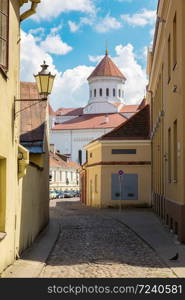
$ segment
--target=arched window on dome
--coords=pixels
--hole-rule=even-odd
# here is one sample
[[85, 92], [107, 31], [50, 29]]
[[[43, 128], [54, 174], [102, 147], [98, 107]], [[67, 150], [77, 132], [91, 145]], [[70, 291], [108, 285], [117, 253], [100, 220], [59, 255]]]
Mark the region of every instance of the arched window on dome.
[[94, 97], [96, 97], [96, 89], [94, 89]]
[[109, 88], [106, 88], [106, 95], [108, 98], [109, 94]]
[[102, 96], [102, 88], [100, 88], [99, 93], [100, 96]]
[[119, 94], [119, 99], [121, 96], [121, 92], [120, 88], [118, 92]]
[[113, 92], [113, 97], [117, 96], [116, 95], [116, 91], [114, 87]]

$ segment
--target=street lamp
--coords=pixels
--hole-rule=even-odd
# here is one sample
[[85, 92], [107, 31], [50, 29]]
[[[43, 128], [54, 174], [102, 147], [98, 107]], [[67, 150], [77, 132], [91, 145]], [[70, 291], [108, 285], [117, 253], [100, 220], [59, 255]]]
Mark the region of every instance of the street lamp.
[[54, 80], [56, 75], [53, 75], [47, 70], [48, 66], [44, 60], [43, 65], [41, 65], [42, 70], [36, 75], [34, 75], [36, 81], [39, 94], [43, 96], [43, 100], [47, 100], [47, 96], [52, 93], [51, 92], [53, 87]]
[[47, 98], [50, 93], [51, 95], [51, 93], [53, 86], [54, 80], [56, 75], [52, 75], [47, 69], [48, 69], [48, 66], [45, 61], [44, 61], [42, 65], [41, 66], [42, 70], [35, 75], [34, 75], [37, 86], [38, 91], [41, 98], [37, 99], [14, 99], [14, 120], [16, 116], [16, 115], [22, 111], [30, 107], [30, 106], [23, 109], [17, 112], [15, 112], [15, 102], [20, 102], [29, 101], [33, 102], [36, 101], [40, 101], [36, 103], [31, 105], [31, 106], [43, 101], [47, 101]]

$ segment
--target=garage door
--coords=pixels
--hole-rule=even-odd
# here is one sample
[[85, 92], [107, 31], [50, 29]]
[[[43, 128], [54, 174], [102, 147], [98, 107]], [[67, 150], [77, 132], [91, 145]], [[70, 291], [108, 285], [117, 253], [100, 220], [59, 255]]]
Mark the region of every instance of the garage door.
[[138, 200], [138, 174], [125, 174], [121, 177], [121, 181], [118, 174], [112, 174], [112, 200]]

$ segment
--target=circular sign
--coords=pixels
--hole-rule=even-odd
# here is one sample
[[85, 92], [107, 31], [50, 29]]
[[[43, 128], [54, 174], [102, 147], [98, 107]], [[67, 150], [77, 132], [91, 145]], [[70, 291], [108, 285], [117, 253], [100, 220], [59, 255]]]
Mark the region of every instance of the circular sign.
[[120, 169], [118, 173], [120, 176], [124, 175], [124, 172], [121, 170]]

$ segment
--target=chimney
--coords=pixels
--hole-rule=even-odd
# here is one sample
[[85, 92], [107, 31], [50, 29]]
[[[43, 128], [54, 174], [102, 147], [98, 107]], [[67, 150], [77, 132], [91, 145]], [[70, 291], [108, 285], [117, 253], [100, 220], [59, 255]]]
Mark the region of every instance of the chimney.
[[54, 144], [50, 144], [50, 151], [55, 154], [56, 150], [55, 145]]
[[109, 118], [108, 114], [106, 115], [105, 116], [105, 123], [107, 124], [109, 122]]

